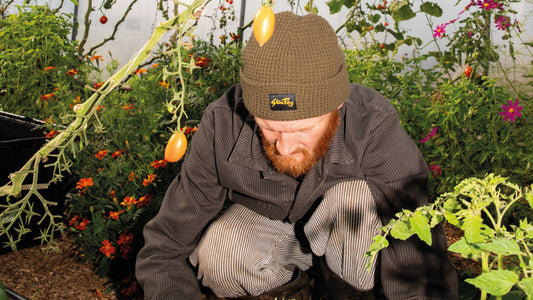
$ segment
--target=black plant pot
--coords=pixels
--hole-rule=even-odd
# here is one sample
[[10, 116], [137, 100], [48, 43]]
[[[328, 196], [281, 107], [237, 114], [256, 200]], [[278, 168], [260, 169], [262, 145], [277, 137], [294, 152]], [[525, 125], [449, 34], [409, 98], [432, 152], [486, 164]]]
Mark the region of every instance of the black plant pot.
[[[19, 170], [47, 141], [44, 132], [43, 121], [0, 111], [0, 186], [6, 185], [9, 181], [9, 175]], [[55, 215], [62, 215], [65, 207], [65, 196], [70, 186], [65, 178], [62, 182], [50, 184], [46, 189], [39, 190], [45, 199], [58, 203], [54, 206], [49, 206], [50, 211]], [[22, 240], [17, 243], [17, 249], [21, 249], [40, 244], [40, 240], [34, 239], [40, 236], [40, 231], [37, 223], [41, 218], [35, 215], [31, 220], [30, 224], [25, 225], [32, 231], [23, 236]], [[41, 166], [39, 170], [39, 184], [47, 184], [52, 178], [52, 168], [46, 168]], [[41, 215], [45, 212], [40, 200], [36, 197], [32, 196], [33, 211]], [[0, 238], [0, 254], [4, 254], [12, 251], [10, 247], [4, 244], [9, 240], [3, 234]], [[0, 197], [0, 204], [7, 204], [7, 197]], [[24, 183], [25, 185], [31, 183], [31, 175], [29, 175]], [[18, 228], [18, 224], [13, 227]]]

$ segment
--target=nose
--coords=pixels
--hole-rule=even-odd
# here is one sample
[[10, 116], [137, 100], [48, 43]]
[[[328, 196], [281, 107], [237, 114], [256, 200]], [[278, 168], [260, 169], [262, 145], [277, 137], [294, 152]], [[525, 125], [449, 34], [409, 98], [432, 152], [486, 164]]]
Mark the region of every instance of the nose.
[[293, 138], [289, 137], [287, 134], [281, 133], [276, 141], [276, 148], [280, 155], [289, 155], [294, 153], [297, 147], [297, 141]]

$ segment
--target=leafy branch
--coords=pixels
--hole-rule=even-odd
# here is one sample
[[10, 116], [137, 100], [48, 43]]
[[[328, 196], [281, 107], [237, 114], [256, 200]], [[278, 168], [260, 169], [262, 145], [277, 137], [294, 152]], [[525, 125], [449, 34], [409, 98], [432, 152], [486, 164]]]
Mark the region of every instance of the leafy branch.
[[[30, 198], [34, 195], [38, 198], [45, 209], [45, 213], [39, 221], [39, 225], [47, 218], [51, 221], [47, 229], [41, 232], [41, 242], [52, 242], [55, 231], [62, 231], [62, 224], [56, 222], [60, 217], [51, 213], [48, 206], [57, 204], [44, 199], [38, 190], [42, 186], [38, 184], [39, 174], [39, 166], [48, 161], [51, 156], [55, 161], [45, 166], [54, 168], [54, 175], [51, 182], [56, 182], [60, 180], [64, 171], [68, 171], [71, 164], [70, 155], [76, 156], [76, 144], [81, 150], [87, 142], [85, 132], [91, 124], [91, 120], [95, 120], [97, 127], [101, 127], [97, 114], [97, 107], [103, 102], [105, 97], [144, 61], [148, 59], [161, 38], [170, 30], [179, 30], [181, 35], [186, 32], [187, 20], [195, 16], [195, 10], [201, 6], [207, 0], [195, 0], [192, 4], [186, 5], [186, 10], [168, 21], [159, 24], [155, 29], [151, 37], [130, 61], [113, 75], [83, 103], [74, 107], [74, 119], [66, 128], [39, 149], [26, 163], [21, 169], [10, 175], [10, 182], [0, 188], [0, 196], [8, 196], [8, 204], [0, 205], [4, 209], [0, 214], [0, 236], [7, 235], [11, 249], [16, 250], [16, 244], [24, 234], [29, 231], [24, 225], [29, 223], [33, 217], [37, 215], [33, 210], [33, 204]], [[27, 190], [23, 184], [29, 174], [33, 182]], [[18, 198], [24, 193], [24, 197], [12, 203], [12, 198]], [[11, 232], [14, 228], [18, 232], [17, 239]], [[184, 97], [179, 99], [184, 102]]]
[[[528, 299], [533, 298], [533, 257], [532, 253], [533, 231], [533, 225], [526, 219], [520, 220], [519, 224], [505, 224], [504, 219], [514, 205], [521, 205], [530, 210], [533, 206], [533, 195], [532, 186], [524, 191], [518, 186], [509, 182], [503, 177], [490, 174], [481, 179], [475, 178], [465, 179], [456, 186], [453, 192], [443, 194], [432, 204], [418, 208], [414, 211], [405, 210], [397, 214], [395, 219], [383, 227], [383, 234], [376, 236], [365, 256], [372, 257], [367, 265], [367, 269], [380, 250], [388, 247], [387, 237], [405, 240], [416, 234], [423, 241], [431, 245], [431, 229], [444, 220], [464, 231], [464, 236], [460, 240], [449, 246], [448, 251], [459, 253], [464, 257], [473, 258], [482, 262], [482, 274], [476, 277], [464, 280], [481, 290], [481, 300], [487, 299], [488, 293], [498, 299], [507, 294], [516, 285], [526, 294]], [[504, 258], [514, 259], [514, 263], [507, 267], [503, 264]], [[520, 268], [515, 268], [515, 263]]]

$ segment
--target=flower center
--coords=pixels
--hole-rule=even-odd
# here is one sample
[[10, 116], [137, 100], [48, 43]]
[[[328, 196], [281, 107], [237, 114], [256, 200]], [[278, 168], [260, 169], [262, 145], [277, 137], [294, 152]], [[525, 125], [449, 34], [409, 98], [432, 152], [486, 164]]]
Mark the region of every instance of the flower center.
[[509, 110], [509, 113], [513, 113], [514, 111], [513, 107], [512, 109], [511, 107]]

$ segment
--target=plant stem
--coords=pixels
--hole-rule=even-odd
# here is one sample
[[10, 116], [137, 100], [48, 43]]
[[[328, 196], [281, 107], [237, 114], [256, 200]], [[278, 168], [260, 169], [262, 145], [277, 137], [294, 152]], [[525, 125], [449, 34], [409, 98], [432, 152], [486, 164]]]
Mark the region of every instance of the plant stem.
[[[487, 273], [489, 272], [488, 265], [488, 259], [489, 253], [484, 251], [483, 251], [481, 255], [482, 261], [482, 273]], [[487, 298], [487, 293], [485, 290], [481, 290], [481, 295], [480, 300], [486, 300]]]

